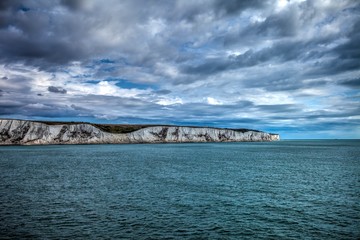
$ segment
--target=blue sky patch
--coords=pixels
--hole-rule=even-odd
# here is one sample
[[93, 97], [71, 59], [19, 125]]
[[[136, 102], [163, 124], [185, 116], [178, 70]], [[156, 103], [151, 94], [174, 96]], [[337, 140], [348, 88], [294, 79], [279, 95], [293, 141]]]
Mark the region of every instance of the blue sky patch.
[[101, 58], [100, 63], [107, 64], [111, 64], [115, 63], [115, 61], [108, 59], [102, 59]]
[[141, 83], [137, 83], [133, 82], [123, 79], [118, 79], [114, 80], [114, 79], [111, 81], [116, 81], [117, 83], [115, 85], [121, 88], [130, 89], [136, 88], [137, 89], [141, 89], [143, 90], [151, 88], [152, 89], [157, 89], [152, 85]]

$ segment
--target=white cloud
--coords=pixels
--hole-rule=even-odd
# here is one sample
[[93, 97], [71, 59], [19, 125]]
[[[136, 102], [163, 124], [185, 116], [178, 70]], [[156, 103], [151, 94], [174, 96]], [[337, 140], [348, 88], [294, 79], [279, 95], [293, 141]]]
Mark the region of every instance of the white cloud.
[[173, 98], [162, 98], [156, 102], [157, 104], [165, 106], [179, 104], [183, 104], [183, 100], [181, 98], [177, 97]]
[[222, 102], [212, 97], [207, 97], [207, 103], [211, 105], [222, 105]]

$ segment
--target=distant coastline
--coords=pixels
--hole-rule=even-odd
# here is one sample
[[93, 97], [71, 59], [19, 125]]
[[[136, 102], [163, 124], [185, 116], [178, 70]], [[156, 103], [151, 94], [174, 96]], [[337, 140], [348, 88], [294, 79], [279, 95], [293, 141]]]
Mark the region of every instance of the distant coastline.
[[0, 145], [30, 145], [53, 144], [103, 144], [112, 143], [116, 144], [127, 143], [154, 143], [199, 142], [231, 142], [274, 141], [281, 140], [278, 134], [262, 132], [263, 131], [248, 129], [235, 129], [208, 127], [192, 126], [157, 125], [141, 124], [99, 124], [83, 122], [65, 122], [35, 121], [12, 119], [0, 119]]

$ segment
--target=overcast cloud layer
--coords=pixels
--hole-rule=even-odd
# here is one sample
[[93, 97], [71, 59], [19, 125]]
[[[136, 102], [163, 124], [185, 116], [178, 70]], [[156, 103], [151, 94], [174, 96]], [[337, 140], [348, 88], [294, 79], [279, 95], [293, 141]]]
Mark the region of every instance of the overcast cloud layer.
[[236, 128], [250, 128], [279, 133], [285, 138], [360, 138], [360, 1], [324, 1], [280, 0], [275, 1], [251, 0], [200, 0], [196, 1], [138, 0], [121, 1], [113, 0], [0, 0], [0, 118], [13, 118], [126, 123], [154, 123], [213, 126]]

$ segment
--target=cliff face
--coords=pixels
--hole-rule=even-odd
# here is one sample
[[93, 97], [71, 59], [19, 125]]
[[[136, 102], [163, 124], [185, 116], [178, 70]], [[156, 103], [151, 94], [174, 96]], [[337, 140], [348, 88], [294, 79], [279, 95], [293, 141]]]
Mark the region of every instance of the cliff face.
[[154, 126], [143, 128], [133, 132], [116, 134], [102, 131], [91, 124], [82, 123], [76, 124], [69, 124], [49, 125], [45, 123], [17, 120], [0, 120], [0, 145], [5, 145], [20, 144], [24, 145], [47, 144], [89, 144], [112, 143], [160, 143], [183, 142], [223, 142], [246, 141], [275, 141], [280, 139], [279, 134], [271, 134], [263, 132], [251, 131], [239, 131], [227, 129], [191, 127], [169, 126]]

